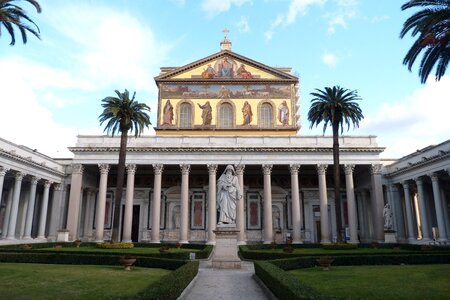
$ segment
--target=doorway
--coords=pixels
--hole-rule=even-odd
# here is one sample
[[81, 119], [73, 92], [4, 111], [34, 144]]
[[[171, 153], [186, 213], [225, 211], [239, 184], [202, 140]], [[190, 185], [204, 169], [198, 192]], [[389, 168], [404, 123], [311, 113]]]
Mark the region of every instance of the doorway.
[[[132, 220], [131, 236], [132, 242], [139, 242], [140, 222], [140, 205], [133, 205]], [[121, 230], [121, 236], [123, 237], [124, 220], [125, 210], [125, 205], [122, 205], [122, 216], [121, 225], [122, 223]]]

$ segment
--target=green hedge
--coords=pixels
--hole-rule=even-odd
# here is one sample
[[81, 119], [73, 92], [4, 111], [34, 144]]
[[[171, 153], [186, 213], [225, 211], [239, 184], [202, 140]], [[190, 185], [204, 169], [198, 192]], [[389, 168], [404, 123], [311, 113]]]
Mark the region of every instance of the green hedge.
[[258, 277], [272, 292], [278, 299], [323, 299], [320, 293], [314, 289], [301, 283], [295, 276], [268, 262], [259, 261], [254, 263], [255, 273]]
[[143, 291], [134, 296], [126, 298], [124, 299], [162, 299], [166, 300], [177, 299], [183, 291], [195, 277], [198, 273], [199, 263], [198, 261], [191, 261], [182, 266], [171, 273], [163, 277], [157, 282], [154, 283], [147, 288]]
[[[0, 262], [21, 263], [32, 263], [55, 264], [73, 264], [77, 265], [81, 264], [92, 265], [119, 265], [119, 258], [123, 255], [84, 254], [62, 253], [40, 253], [28, 251], [29, 252], [20, 252], [0, 253]], [[175, 270], [187, 262], [183, 260], [166, 259], [136, 256], [137, 259], [135, 265], [138, 266], [152, 268], [162, 268], [171, 270]]]

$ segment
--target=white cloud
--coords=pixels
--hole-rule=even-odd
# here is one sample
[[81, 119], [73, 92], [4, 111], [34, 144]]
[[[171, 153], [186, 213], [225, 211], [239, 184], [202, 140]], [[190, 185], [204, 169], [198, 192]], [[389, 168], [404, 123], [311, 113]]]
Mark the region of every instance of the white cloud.
[[337, 63], [338, 59], [336, 55], [332, 53], [325, 53], [322, 57], [322, 62], [326, 65], [330, 67], [335, 67]]
[[434, 78], [430, 77], [427, 84], [421, 88], [414, 91], [409, 95], [400, 101], [388, 103], [382, 103], [378, 111], [367, 115], [361, 124], [361, 130], [367, 133], [377, 134], [378, 138], [378, 144], [388, 148], [381, 156], [391, 158], [400, 157], [432, 144], [436, 144], [449, 139], [450, 125], [448, 114], [450, 107], [449, 97], [450, 93], [450, 76], [443, 76], [440, 82], [434, 82]]
[[249, 32], [250, 29], [248, 21], [248, 18], [242, 15], [240, 20], [236, 25], [237, 27], [239, 32], [245, 33]]
[[[124, 12], [94, 5], [90, 6], [81, 4], [72, 5], [68, 2], [58, 2], [58, 5], [47, 7], [45, 18], [46, 26], [59, 33], [57, 40], [52, 40], [50, 35], [43, 41], [45, 52], [34, 54], [33, 59], [14, 55], [0, 57], [0, 70], [8, 70], [8, 72], [0, 72], [0, 81], [2, 85], [2, 107], [0, 111], [5, 112], [0, 119], [0, 136], [17, 144], [22, 144], [52, 157], [73, 157], [66, 147], [75, 145], [77, 134], [86, 133], [102, 134], [102, 128], [84, 124], [94, 123], [100, 111], [94, 101], [113, 94], [114, 89], [122, 90], [125, 86], [131, 91], [138, 90], [138, 100], [147, 99], [157, 99], [157, 89], [153, 83], [153, 76], [158, 73], [160, 67], [163, 63], [171, 46], [157, 41], [151, 29], [132, 16]], [[79, 111], [82, 104], [85, 114], [78, 116], [77, 125], [62, 125], [55, 116], [63, 110], [68, 116], [72, 110]], [[52, 66], [55, 59], [64, 63], [56, 68]], [[156, 107], [156, 100], [154, 104], [149, 106]]]
[[270, 40], [273, 36], [275, 31], [278, 27], [285, 27], [295, 22], [298, 15], [305, 15], [309, 7], [313, 5], [324, 5], [327, 0], [291, 0], [289, 7], [287, 12], [283, 14], [278, 14], [275, 20], [271, 24], [269, 29], [265, 33], [266, 40]]
[[211, 17], [227, 11], [231, 8], [232, 5], [239, 6], [237, 7], [244, 5], [242, 4], [250, 3], [251, 5], [252, 1], [250, 0], [203, 0], [201, 4], [201, 7], [203, 11], [207, 12], [208, 16]]
[[338, 7], [336, 11], [326, 14], [325, 17], [328, 21], [328, 34], [334, 34], [337, 26], [341, 26], [343, 28], [347, 28], [347, 21], [353, 18], [357, 15], [358, 0], [337, 0], [336, 3]]

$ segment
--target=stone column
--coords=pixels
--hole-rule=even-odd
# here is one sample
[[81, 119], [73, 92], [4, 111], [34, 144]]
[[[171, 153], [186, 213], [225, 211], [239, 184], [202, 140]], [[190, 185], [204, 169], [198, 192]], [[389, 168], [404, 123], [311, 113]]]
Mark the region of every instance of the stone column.
[[410, 243], [416, 240], [414, 234], [413, 215], [413, 211], [411, 203], [411, 197], [409, 184], [406, 180], [402, 184], [404, 190], [405, 206], [406, 213], [407, 227], [407, 236], [408, 240]]
[[35, 176], [31, 177], [31, 182], [29, 194], [29, 200], [27, 209], [26, 220], [24, 235], [23, 239], [32, 239], [31, 235], [33, 218], [34, 212], [35, 203], [36, 195], [36, 190], [37, 184], [40, 178], [34, 177]]
[[422, 240], [423, 242], [427, 242], [431, 240], [430, 236], [430, 232], [428, 220], [426, 210], [425, 195], [423, 183], [423, 179], [420, 177], [414, 179], [416, 183], [418, 192], [418, 196], [421, 222]]
[[160, 243], [160, 222], [161, 192], [161, 185], [163, 168], [163, 164], [153, 164], [154, 172], [154, 186], [153, 195], [151, 221], [152, 226], [151, 231], [151, 243]]
[[[106, 207], [107, 180], [110, 167], [108, 164], [98, 164], [100, 172], [100, 179], [96, 210], [96, 222], [95, 226], [96, 230], [95, 240], [98, 242], [102, 242], [104, 238], [105, 211]], [[119, 201], [122, 199], [115, 199], [115, 201]]]
[[211, 165], [207, 165], [209, 177], [209, 181], [208, 204], [208, 239], [207, 244], [215, 244], [215, 235], [213, 231], [216, 229], [217, 219], [216, 195], [216, 174], [218, 165], [213, 164], [209, 164]]
[[384, 206], [383, 193], [381, 179], [381, 172], [382, 164], [373, 164], [370, 168], [371, 180], [372, 190], [371, 195], [373, 215], [373, 223], [374, 235], [373, 237], [376, 242], [383, 243], [385, 239], [384, 236], [384, 223], [383, 212]]
[[237, 230], [239, 230], [238, 234], [237, 235], [237, 241], [238, 245], [242, 245], [246, 244], [245, 231], [245, 223], [244, 200], [244, 181], [243, 174], [244, 176], [245, 165], [235, 165], [235, 168], [240, 188], [240, 192], [241, 198], [237, 200], [236, 225]]
[[318, 177], [319, 189], [320, 211], [321, 233], [321, 239], [320, 244], [327, 244], [331, 243], [330, 238], [329, 222], [328, 209], [327, 188], [326, 183], [326, 171], [329, 165], [319, 164], [317, 166]]
[[21, 173], [22, 172], [17, 172], [15, 176], [15, 181], [13, 199], [12, 203], [8, 229], [7, 235], [6, 239], [15, 239], [16, 223], [17, 223], [18, 211], [20, 197], [22, 180], [25, 174]]
[[41, 208], [38, 231], [38, 239], [45, 239], [45, 233], [47, 216], [48, 208], [49, 192], [52, 182], [48, 181], [44, 181], [44, 191]]
[[72, 175], [70, 192], [69, 196], [69, 200], [67, 222], [67, 228], [69, 231], [69, 240], [76, 240], [78, 237], [78, 229], [80, 205], [82, 178], [84, 167], [80, 164], [73, 164], [72, 167]]
[[350, 237], [350, 243], [354, 244], [359, 243], [358, 239], [357, 220], [357, 212], [356, 207], [354, 187], [353, 178], [353, 173], [355, 165], [351, 164], [347, 164], [349, 165], [344, 165], [345, 173], [346, 186], [347, 202], [348, 217]]
[[57, 235], [57, 231], [62, 228], [62, 221], [64, 217], [64, 212], [63, 208], [65, 199], [64, 200], [63, 193], [64, 187], [63, 183], [55, 183], [53, 186], [53, 191], [52, 204], [50, 216], [50, 222], [49, 227], [48, 238], [52, 241], [56, 241]]
[[439, 236], [438, 241], [442, 242], [446, 242], [447, 240], [447, 236], [442, 205], [440, 194], [439, 179], [437, 173], [433, 173], [429, 175], [431, 177], [433, 192], [436, 214], [438, 229]]
[[302, 226], [300, 201], [299, 192], [299, 188], [298, 173], [301, 165], [295, 164], [289, 165], [291, 177], [291, 207], [293, 232], [292, 237], [292, 242], [295, 244], [302, 244], [301, 233], [301, 226]]
[[1, 206], [2, 200], [4, 179], [7, 171], [10, 169], [2, 166], [0, 166], [0, 208]]
[[132, 242], [132, 226], [133, 208], [134, 188], [134, 184], [136, 169], [136, 164], [129, 164], [126, 166], [127, 174], [126, 199], [124, 217], [122, 242]]
[[181, 219], [180, 217], [181, 222], [180, 227], [181, 225], [180, 236], [180, 243], [188, 243], [189, 241], [188, 235], [189, 227], [189, 179], [190, 165], [185, 164], [181, 164], [180, 167], [182, 175], [181, 190]]
[[263, 203], [264, 201], [264, 244], [269, 244], [273, 242], [273, 231], [272, 208], [272, 204], [271, 181], [271, 175], [272, 165], [262, 165], [262, 168], [264, 176], [264, 198]]

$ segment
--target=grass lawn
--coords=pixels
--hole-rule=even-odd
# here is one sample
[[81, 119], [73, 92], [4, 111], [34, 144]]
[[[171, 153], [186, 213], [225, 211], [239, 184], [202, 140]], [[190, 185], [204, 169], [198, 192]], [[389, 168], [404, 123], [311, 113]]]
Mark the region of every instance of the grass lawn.
[[293, 274], [305, 284], [314, 288], [324, 294], [332, 296], [337, 296], [355, 299], [449, 299], [450, 295], [450, 265], [446, 264], [442, 265], [404, 265], [382, 266], [332, 266], [330, 271], [323, 271], [320, 267], [287, 271]]
[[[159, 247], [136, 247], [128, 249], [104, 249], [95, 247], [95, 245], [90, 246], [82, 246], [78, 248], [74, 246], [75, 247], [65, 247], [57, 249], [53, 247], [49, 248], [36, 248], [36, 250], [43, 251], [48, 251], [55, 252], [53, 251], [66, 252], [91, 252], [106, 253], [104, 252], [121, 254], [123, 253], [139, 255], [140, 254], [159, 254]], [[171, 253], [196, 252], [201, 251], [197, 249], [179, 248], [170, 248], [168, 252]]]
[[158, 280], [163, 276], [172, 272], [168, 270], [132, 267], [131, 271], [126, 271], [120, 266], [71, 265], [32, 264], [8, 263], [0, 263], [0, 299], [104, 299], [121, 296], [133, 295], [143, 290], [144, 288]]

